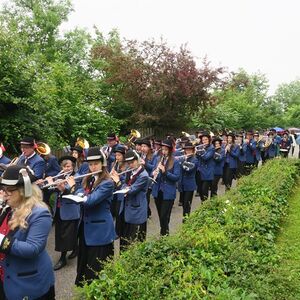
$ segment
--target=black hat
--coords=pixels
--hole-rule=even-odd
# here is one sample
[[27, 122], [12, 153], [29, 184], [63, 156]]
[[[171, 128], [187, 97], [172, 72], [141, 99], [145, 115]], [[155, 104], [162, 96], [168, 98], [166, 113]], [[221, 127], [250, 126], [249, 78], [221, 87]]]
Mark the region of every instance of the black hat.
[[184, 136], [184, 137], [181, 138], [179, 142], [180, 143], [186, 143], [190, 141], [189, 138]]
[[144, 139], [142, 141], [141, 139], [141, 144], [147, 145], [150, 149], [151, 148], [151, 144], [150, 140]]
[[253, 136], [254, 135], [255, 136], [259, 136], [259, 132], [258, 131], [254, 132]]
[[87, 155], [85, 159], [85, 161], [101, 161], [103, 166], [107, 166], [107, 162], [105, 154], [102, 151], [99, 147], [90, 147], [88, 150]]
[[154, 144], [161, 145], [162, 140], [161, 142], [161, 140], [156, 140], [155, 139]]
[[136, 139], [133, 143], [136, 145], [141, 145], [142, 143], [142, 139], [138, 139], [140, 138]]
[[117, 144], [113, 149], [114, 154], [115, 153], [118, 152], [124, 155], [126, 152], [126, 148], [125, 146], [121, 144]]
[[114, 133], [109, 133], [107, 136], [107, 140], [116, 140], [117, 138], [116, 134]]
[[208, 131], [204, 131], [203, 133], [202, 131], [201, 138], [204, 137], [209, 137], [207, 138], [211, 139], [210, 133]]
[[72, 161], [72, 163], [76, 163], [76, 158], [70, 155], [67, 155], [60, 157], [58, 161], [59, 165], [60, 164], [63, 162], [61, 161], [68, 160]]
[[186, 149], [194, 149], [195, 148], [195, 144], [194, 146], [191, 142], [186, 142], [184, 146], [181, 148]]
[[79, 153], [83, 153], [83, 148], [81, 146], [77, 145], [75, 146], [70, 148], [71, 151], [77, 151]]
[[125, 155], [125, 160], [126, 162], [134, 160], [139, 160], [140, 158], [138, 154], [135, 150], [133, 150], [131, 149], [127, 151]]
[[248, 130], [246, 134], [249, 135], [253, 135], [253, 131], [252, 130]]
[[165, 146], [171, 149], [173, 149], [173, 145], [171, 140], [169, 139], [165, 139], [167, 140], [163, 140], [161, 144], [161, 146]]
[[32, 194], [32, 190], [31, 183], [35, 181], [36, 179], [32, 170], [28, 167], [24, 165], [12, 165], [7, 168], [2, 175], [0, 179], [0, 183], [1, 185], [10, 186], [24, 186], [25, 194], [26, 198], [31, 196]]
[[35, 146], [36, 143], [35, 142], [34, 138], [30, 137], [24, 137], [20, 142], [21, 145]]
[[212, 141], [212, 144], [216, 144], [214, 143], [218, 141], [221, 143], [222, 143], [223, 139], [219, 137], [214, 137]]
[[243, 132], [240, 132], [236, 134], [236, 137], [244, 137]]

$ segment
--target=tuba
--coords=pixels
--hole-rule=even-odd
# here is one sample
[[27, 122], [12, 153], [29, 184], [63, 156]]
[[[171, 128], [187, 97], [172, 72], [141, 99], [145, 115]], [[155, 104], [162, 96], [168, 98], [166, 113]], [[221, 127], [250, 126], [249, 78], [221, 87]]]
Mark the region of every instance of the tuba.
[[75, 146], [79, 146], [83, 149], [88, 149], [89, 147], [89, 143], [86, 139], [79, 137], [78, 137], [76, 141]]
[[48, 144], [41, 142], [37, 142], [37, 145], [36, 150], [39, 155], [41, 155], [45, 156], [50, 154], [51, 150], [50, 146]]
[[141, 137], [141, 133], [138, 131], [134, 129], [131, 129], [129, 136], [128, 136], [126, 144], [130, 147], [133, 147], [134, 141], [137, 139]]

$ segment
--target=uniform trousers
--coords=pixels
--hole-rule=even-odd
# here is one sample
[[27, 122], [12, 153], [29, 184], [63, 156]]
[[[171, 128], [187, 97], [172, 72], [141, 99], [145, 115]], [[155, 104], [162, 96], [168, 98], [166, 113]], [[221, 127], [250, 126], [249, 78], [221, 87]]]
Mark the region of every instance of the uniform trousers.
[[230, 168], [228, 163], [225, 163], [224, 167], [224, 171], [223, 178], [226, 190], [229, 190], [231, 188], [233, 179], [234, 178], [234, 174], [236, 169], [234, 169]]
[[163, 192], [161, 191], [158, 192], [158, 196], [159, 197], [155, 198], [155, 202], [159, 217], [160, 223], [160, 235], [168, 235], [169, 233], [169, 227], [170, 217], [172, 209], [174, 203], [174, 199], [166, 200], [163, 199]]
[[103, 262], [107, 260], [109, 257], [113, 257], [114, 253], [113, 242], [105, 245], [93, 246], [87, 246], [85, 241], [84, 232], [84, 225], [81, 223], [79, 230], [79, 250], [77, 264], [77, 275], [75, 281], [75, 286], [83, 286], [85, 281], [90, 282], [97, 277], [97, 273], [99, 273], [103, 268]]
[[212, 180], [202, 180], [200, 171], [198, 171], [196, 172], [196, 176], [197, 192], [199, 193], [201, 201], [203, 201], [207, 200], [209, 192], [209, 191], [211, 188], [212, 184]]
[[182, 198], [183, 213], [183, 217], [190, 215], [191, 210], [191, 206], [193, 197], [194, 191], [182, 191], [184, 192], [180, 192], [181, 200]]
[[216, 196], [217, 196], [218, 188], [218, 184], [220, 180], [222, 177], [222, 175], [215, 175], [214, 178], [213, 182], [212, 180], [211, 193], [211, 197]]

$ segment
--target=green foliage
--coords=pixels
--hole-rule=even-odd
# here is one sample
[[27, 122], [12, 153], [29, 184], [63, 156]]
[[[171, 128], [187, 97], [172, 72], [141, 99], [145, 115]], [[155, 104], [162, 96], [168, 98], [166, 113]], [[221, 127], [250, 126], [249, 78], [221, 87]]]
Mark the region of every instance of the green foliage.
[[277, 299], [277, 295], [273, 298], [261, 286], [260, 282], [266, 277], [270, 269], [275, 266], [279, 258], [274, 249], [275, 238], [280, 226], [280, 221], [286, 212], [288, 196], [296, 181], [299, 170], [299, 161], [279, 159], [270, 161], [247, 177], [241, 179], [236, 189], [205, 203], [187, 219], [180, 231], [175, 235], [134, 245], [117, 260], [107, 264], [96, 280], [79, 291], [78, 297], [87, 299]]
[[225, 128], [233, 130], [240, 129], [256, 129], [272, 127], [278, 122], [278, 118], [274, 124], [273, 115], [270, 112], [270, 107], [273, 103], [267, 98], [268, 84], [265, 75], [259, 74], [248, 75], [244, 70], [241, 70], [237, 73], [232, 74], [223, 88], [215, 91], [216, 102], [213, 107], [200, 107], [193, 117], [193, 122], [195, 127], [206, 128], [213, 130], [220, 130]]

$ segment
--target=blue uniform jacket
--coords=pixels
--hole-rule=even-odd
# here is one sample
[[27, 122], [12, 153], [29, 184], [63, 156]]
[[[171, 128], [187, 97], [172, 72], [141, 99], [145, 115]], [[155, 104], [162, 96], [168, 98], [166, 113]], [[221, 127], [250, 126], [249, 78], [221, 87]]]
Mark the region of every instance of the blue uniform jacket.
[[146, 158], [145, 161], [145, 167], [144, 165], [146, 172], [147, 170], [148, 175], [150, 176], [155, 166], [155, 161], [156, 161], [154, 156], [152, 156], [152, 158], [150, 160]]
[[257, 142], [252, 139], [251, 139], [249, 143], [246, 148], [246, 163], [249, 164], [254, 164], [256, 160], [256, 154], [257, 146]]
[[[113, 242], [116, 236], [114, 226], [113, 219], [110, 208], [111, 202], [113, 197], [114, 185], [113, 180], [108, 179], [101, 182], [87, 197], [87, 201], [83, 203], [83, 218], [82, 220], [84, 228], [84, 233], [85, 241], [87, 246], [100, 246], [109, 244]], [[75, 192], [77, 193], [84, 192], [83, 187]]]
[[[35, 155], [29, 159], [27, 161], [27, 165], [33, 170], [35, 178], [38, 179], [42, 179], [45, 173], [46, 163], [43, 158], [41, 158], [36, 152]], [[21, 155], [19, 160], [17, 164], [19, 165], [21, 164], [25, 164], [25, 156]]]
[[[159, 190], [163, 191], [163, 200], [174, 200], [176, 197], [176, 184], [177, 182], [180, 178], [180, 165], [179, 163], [175, 158], [173, 167], [171, 169], [167, 169], [167, 165], [166, 168], [166, 172], [163, 174], [160, 172], [156, 179], [156, 183], [154, 183], [152, 190], [152, 194], [155, 199], [156, 197], [157, 199]], [[157, 166], [159, 161], [161, 160], [158, 157], [156, 165]]]
[[125, 222], [132, 224], [142, 224], [147, 221], [147, 215], [148, 205], [146, 197], [147, 189], [148, 191], [149, 176], [146, 170], [143, 170], [137, 177], [135, 182], [131, 185], [126, 197], [125, 196], [124, 211]]
[[248, 144], [244, 143], [243, 144], [239, 146], [239, 151], [240, 149], [238, 159], [242, 162], [246, 162], [246, 153], [247, 145]]
[[45, 177], [52, 176], [52, 177], [57, 175], [60, 171], [60, 166], [59, 166], [57, 158], [53, 155], [50, 155], [48, 159], [45, 160], [46, 164], [45, 171]]
[[273, 158], [277, 156], [279, 151], [279, 145], [276, 140], [273, 140], [269, 147], [265, 150], [266, 156], [267, 154], [269, 158]]
[[194, 166], [190, 168], [186, 169], [183, 168], [182, 164], [184, 161], [181, 162], [181, 174], [180, 179], [178, 183], [178, 188], [179, 192], [188, 191], [193, 191], [197, 189], [196, 180], [195, 176], [198, 164], [198, 161], [196, 157], [194, 156], [187, 158], [187, 162], [194, 164]]
[[[7, 165], [8, 164], [11, 162], [11, 161], [12, 160], [7, 157], [3, 155], [0, 159], [0, 163]], [[4, 171], [0, 170], [0, 177], [2, 175]]]
[[47, 208], [37, 206], [33, 208], [31, 215], [27, 218], [28, 228], [24, 230], [18, 230], [13, 233], [13, 242], [9, 253], [7, 254], [3, 263], [5, 275], [4, 280], [4, 288], [6, 296], [8, 300], [23, 300], [27, 295], [28, 299], [35, 299], [45, 294], [54, 283], [54, 276], [52, 263], [50, 258], [45, 249], [49, 232], [50, 232], [52, 225], [52, 218]]
[[213, 159], [215, 152], [213, 145], [209, 145], [200, 155], [197, 155], [197, 157], [199, 161], [198, 165], [198, 169], [201, 175], [201, 180], [208, 180], [206, 181], [213, 180], [214, 178], [214, 159]]
[[237, 167], [237, 161], [239, 154], [240, 151], [239, 146], [235, 145], [234, 145], [230, 148], [230, 151], [226, 153], [225, 160], [225, 162], [229, 164], [229, 168], [232, 169], [236, 169]]
[[64, 193], [58, 192], [57, 195], [55, 202], [54, 211], [54, 216], [56, 212], [57, 202], [59, 199], [60, 203], [60, 210], [59, 208], [60, 215], [60, 219], [65, 221], [70, 220], [75, 220], [80, 219], [80, 211], [81, 213], [80, 207], [77, 203], [71, 200], [61, 197], [65, 195], [69, 194], [69, 187], [67, 187], [65, 192]]
[[225, 161], [225, 149], [223, 147], [219, 150], [216, 150], [214, 156], [214, 176], [222, 176], [223, 174], [224, 167]]

